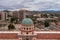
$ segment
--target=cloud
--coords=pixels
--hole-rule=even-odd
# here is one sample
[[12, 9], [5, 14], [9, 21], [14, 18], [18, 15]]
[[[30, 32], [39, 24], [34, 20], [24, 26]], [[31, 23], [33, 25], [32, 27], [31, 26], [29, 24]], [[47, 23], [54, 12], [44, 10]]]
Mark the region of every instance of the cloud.
[[0, 0], [0, 10], [3, 9], [14, 10], [18, 9], [23, 8], [30, 10], [39, 10], [37, 11], [44, 10], [60, 10], [60, 0]]
[[25, 3], [24, 6], [27, 8], [29, 8], [33, 10], [51, 10], [49, 9], [54, 10], [59, 10], [60, 6], [60, 1], [54, 0], [33, 0], [35, 1]]

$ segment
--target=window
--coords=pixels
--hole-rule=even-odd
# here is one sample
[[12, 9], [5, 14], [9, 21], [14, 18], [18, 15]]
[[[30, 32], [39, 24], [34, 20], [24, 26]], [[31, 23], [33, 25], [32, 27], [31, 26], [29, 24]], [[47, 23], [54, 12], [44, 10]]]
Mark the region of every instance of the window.
[[28, 32], [25, 33], [28, 34]]
[[27, 29], [28, 31], [28, 28]]
[[9, 19], [5, 19], [8, 21], [9, 21]]

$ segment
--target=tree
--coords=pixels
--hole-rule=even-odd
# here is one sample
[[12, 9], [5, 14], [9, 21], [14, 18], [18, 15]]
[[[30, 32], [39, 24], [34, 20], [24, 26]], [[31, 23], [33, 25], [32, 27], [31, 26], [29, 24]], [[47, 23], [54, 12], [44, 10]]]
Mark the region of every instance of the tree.
[[49, 21], [45, 21], [44, 23], [45, 27], [49, 27]]
[[12, 24], [15, 20], [15, 18], [13, 16], [10, 21]]
[[14, 29], [15, 29], [15, 26], [13, 24], [9, 24], [8, 27], [9, 30]]

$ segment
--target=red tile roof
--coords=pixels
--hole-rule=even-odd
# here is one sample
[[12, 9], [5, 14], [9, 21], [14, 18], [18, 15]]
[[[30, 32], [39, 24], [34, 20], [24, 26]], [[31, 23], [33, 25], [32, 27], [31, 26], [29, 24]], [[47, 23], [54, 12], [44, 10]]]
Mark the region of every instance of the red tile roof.
[[37, 37], [39, 39], [60, 39], [60, 34], [38, 34]]
[[15, 33], [0, 33], [0, 39], [18, 39], [18, 35]]

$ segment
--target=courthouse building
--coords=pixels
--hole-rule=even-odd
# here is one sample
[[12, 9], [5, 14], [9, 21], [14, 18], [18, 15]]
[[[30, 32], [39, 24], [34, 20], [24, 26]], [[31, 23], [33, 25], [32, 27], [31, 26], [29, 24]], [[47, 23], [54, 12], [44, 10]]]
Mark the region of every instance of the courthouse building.
[[33, 21], [29, 18], [24, 18], [22, 21], [20, 26], [19, 27], [20, 30], [18, 31], [0, 31], [0, 40], [60, 40], [60, 31], [35, 31], [35, 29]]

